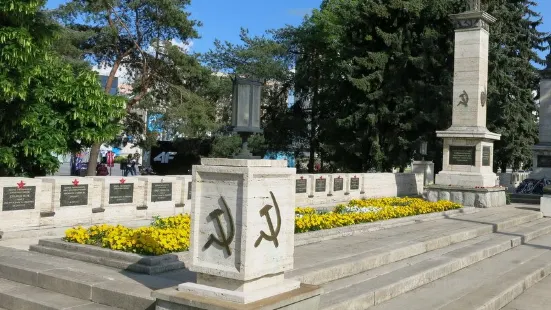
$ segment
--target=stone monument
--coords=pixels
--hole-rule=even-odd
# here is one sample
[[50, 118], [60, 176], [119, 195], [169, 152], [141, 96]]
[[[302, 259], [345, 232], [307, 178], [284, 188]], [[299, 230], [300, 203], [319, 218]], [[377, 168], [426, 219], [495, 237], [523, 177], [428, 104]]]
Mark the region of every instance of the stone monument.
[[234, 159], [204, 158], [199, 166], [193, 166], [191, 216], [192, 220], [190, 249], [191, 257], [190, 270], [196, 272], [196, 281], [180, 284], [177, 290], [173, 288], [153, 292], [152, 296], [157, 298], [156, 310], [207, 309], [211, 310], [236, 309], [318, 309], [321, 291], [320, 287], [303, 284], [295, 280], [285, 279], [284, 273], [293, 268], [294, 250], [296, 168], [288, 168], [286, 160], [258, 160], [247, 149], [247, 139], [250, 134], [260, 131], [260, 83], [253, 80], [235, 79], [234, 85], [232, 122], [235, 130], [242, 135], [242, 150]]
[[533, 147], [533, 171], [530, 175], [530, 178], [534, 178], [538, 179], [545, 178], [551, 178], [551, 80], [541, 80], [540, 85], [539, 128], [539, 143]]
[[470, 0], [468, 11], [450, 16], [456, 28], [455, 34], [453, 98], [453, 114], [451, 127], [444, 131], [438, 131], [437, 136], [443, 138], [443, 170], [436, 175], [435, 185], [426, 187], [427, 198], [431, 201], [442, 199], [452, 200], [465, 206], [486, 207], [492, 207], [506, 205], [505, 188], [496, 187], [497, 181], [497, 176], [493, 171], [493, 141], [500, 139], [500, 135], [489, 131], [486, 127], [489, 27], [496, 19], [487, 13], [481, 10], [480, 0]]

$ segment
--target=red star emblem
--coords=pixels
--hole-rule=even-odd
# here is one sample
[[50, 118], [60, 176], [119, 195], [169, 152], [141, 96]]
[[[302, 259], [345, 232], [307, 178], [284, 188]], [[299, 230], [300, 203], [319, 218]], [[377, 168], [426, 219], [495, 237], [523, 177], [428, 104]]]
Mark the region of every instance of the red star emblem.
[[323, 176], [320, 176], [320, 179], [323, 179]]
[[18, 189], [23, 189], [26, 184], [27, 183], [25, 183], [21, 180], [18, 184], [17, 182]]
[[353, 177], [356, 178], [356, 175]]
[[301, 176], [300, 179], [303, 179], [303, 176]]
[[74, 179], [72, 182], [74, 186], [78, 186], [79, 184], [79, 183], [78, 179]]
[[123, 184], [127, 181], [123, 178], [120, 179], [120, 184]]

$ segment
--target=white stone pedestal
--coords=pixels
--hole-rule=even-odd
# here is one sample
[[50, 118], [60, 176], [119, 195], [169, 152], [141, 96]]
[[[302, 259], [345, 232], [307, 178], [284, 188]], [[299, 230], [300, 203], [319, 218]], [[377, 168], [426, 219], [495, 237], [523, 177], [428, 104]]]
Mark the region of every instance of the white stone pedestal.
[[540, 210], [542, 213], [544, 217], [551, 217], [551, 195], [549, 194], [544, 194], [540, 199]]
[[[299, 281], [284, 279], [284, 272], [293, 268], [294, 241], [295, 168], [287, 168], [286, 161], [270, 160], [221, 159], [202, 159], [202, 165], [193, 167], [193, 198], [191, 210], [192, 223], [190, 252], [192, 258], [189, 270], [197, 272], [197, 281], [180, 284], [177, 291], [173, 291], [169, 299], [165, 293], [155, 296], [163, 301], [163, 307], [157, 309], [194, 309], [194, 307], [181, 307], [189, 304], [189, 295], [199, 298], [211, 306], [220, 302], [238, 305], [249, 305], [258, 301], [276, 297], [286, 293], [296, 297], [301, 288]], [[196, 309], [211, 309], [205, 306]], [[188, 296], [179, 299], [175, 296]], [[167, 305], [167, 299], [173, 306]]]
[[423, 176], [423, 184], [425, 185], [429, 185], [434, 184], [434, 163], [431, 161], [413, 161], [412, 166], [412, 172], [416, 174], [422, 174]]

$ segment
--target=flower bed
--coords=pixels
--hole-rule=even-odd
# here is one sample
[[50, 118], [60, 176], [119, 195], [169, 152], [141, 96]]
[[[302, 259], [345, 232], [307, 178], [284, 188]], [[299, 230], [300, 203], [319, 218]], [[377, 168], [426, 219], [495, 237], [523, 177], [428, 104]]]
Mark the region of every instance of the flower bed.
[[379, 199], [352, 200], [346, 205], [340, 205], [334, 208], [333, 212], [320, 213], [312, 208], [302, 208], [296, 210], [295, 229], [295, 233], [300, 233], [325, 229], [329, 229], [357, 224], [377, 221], [443, 211], [454, 209], [461, 208], [461, 205], [448, 201], [429, 202], [418, 198], [383, 198]]
[[190, 243], [190, 216], [186, 214], [179, 215], [166, 218], [155, 218], [149, 227], [129, 228], [119, 225], [115, 226], [103, 224], [87, 228], [79, 227], [68, 229], [65, 233], [65, 241], [99, 246], [111, 249], [148, 255], [160, 255], [175, 252], [188, 251]]
[[[150, 227], [128, 228], [123, 226], [101, 225], [93, 226], [89, 228], [77, 227], [69, 229], [65, 232], [65, 241], [99, 246], [111, 249], [148, 255], [160, 255], [175, 252], [188, 251], [190, 243], [190, 216], [181, 214], [176, 216], [165, 218], [155, 218]], [[418, 198], [383, 198], [379, 199], [353, 200], [345, 205], [339, 205], [329, 212], [322, 212], [310, 207], [295, 209], [295, 233], [299, 233], [340, 227], [363, 223], [444, 211], [461, 208], [461, 205], [448, 201], [429, 202]]]

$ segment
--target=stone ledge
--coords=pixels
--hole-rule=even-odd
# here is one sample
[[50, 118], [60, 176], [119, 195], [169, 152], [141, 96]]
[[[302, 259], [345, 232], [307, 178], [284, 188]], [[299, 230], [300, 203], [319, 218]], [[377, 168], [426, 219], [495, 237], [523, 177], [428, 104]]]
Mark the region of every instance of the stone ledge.
[[434, 202], [441, 200], [448, 200], [462, 205], [468, 207], [484, 208], [495, 207], [501, 207], [506, 205], [506, 188], [502, 187], [492, 188], [474, 188], [447, 186], [427, 186], [425, 189], [425, 199], [429, 201]]
[[40, 212], [40, 217], [52, 217], [56, 214], [55, 213], [54, 211], [42, 211], [44, 212]]
[[427, 221], [437, 220], [439, 219], [451, 217], [463, 214], [468, 214], [480, 211], [473, 207], [462, 207], [464, 208], [445, 211], [399, 218], [392, 219], [374, 222], [323, 230], [295, 234], [295, 246], [300, 246], [332, 239], [368, 232], [381, 230]]
[[319, 309], [320, 299], [323, 289], [318, 286], [305, 284], [301, 284], [299, 288], [292, 291], [271, 297], [247, 304], [241, 304], [224, 301], [217, 299], [199, 296], [192, 294], [178, 291], [174, 288], [170, 288], [153, 291], [151, 296], [157, 299], [156, 310], [197, 310], [201, 309], [208, 310], [272, 310], [279, 309], [283, 310], [287, 309], [291, 310], [302, 309]]
[[92, 210], [92, 213], [100, 213], [105, 212], [105, 209], [101, 207], [97, 208], [93, 208]]
[[176, 205], [175, 203], [175, 208], [181, 208], [185, 207], [185, 203], [177, 203]]
[[504, 187], [485, 187], [481, 188], [469, 187], [456, 186], [434, 185], [429, 185], [425, 187], [425, 190], [448, 190], [452, 191], [473, 192], [498, 192], [506, 190], [506, 188]]
[[137, 205], [136, 210], [147, 210], [148, 208], [148, 206], [144, 206], [146, 205], [142, 206], [138, 206]]
[[41, 239], [38, 244], [29, 248], [32, 251], [88, 262], [124, 270], [128, 270], [140, 273], [151, 274], [161, 273], [172, 270], [185, 268], [185, 260], [186, 262], [190, 253], [184, 252], [154, 256], [141, 255], [133, 253], [122, 252], [96, 246], [73, 243], [67, 242], [57, 238], [55, 239]]

